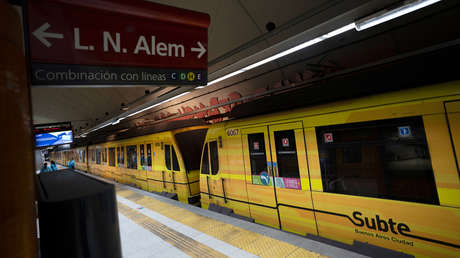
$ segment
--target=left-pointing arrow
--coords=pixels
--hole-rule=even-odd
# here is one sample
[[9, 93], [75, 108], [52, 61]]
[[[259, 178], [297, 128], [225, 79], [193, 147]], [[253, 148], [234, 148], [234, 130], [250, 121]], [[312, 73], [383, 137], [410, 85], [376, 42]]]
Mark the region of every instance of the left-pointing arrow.
[[53, 38], [60, 39], [64, 38], [63, 34], [46, 32], [46, 31], [50, 26], [50, 24], [48, 23], [44, 23], [44, 24], [34, 31], [32, 34], [47, 47], [49, 48], [52, 44], [45, 38]]

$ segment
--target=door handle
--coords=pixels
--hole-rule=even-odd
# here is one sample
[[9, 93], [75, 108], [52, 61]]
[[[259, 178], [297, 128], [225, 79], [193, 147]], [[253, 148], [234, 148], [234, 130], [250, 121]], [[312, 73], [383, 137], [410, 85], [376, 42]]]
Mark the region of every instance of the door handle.
[[174, 174], [174, 171], [170, 172], [172, 173], [172, 178], [174, 190], [176, 190], [176, 186]]
[[166, 172], [162, 171], [162, 178], [163, 184], [163, 188], [166, 188], [165, 177], [165, 173]]
[[210, 194], [209, 180], [209, 176], [206, 176], [206, 180], [208, 191], [209, 200], [210, 199], [212, 199], [211, 192]]
[[225, 191], [224, 182], [225, 182], [224, 178], [221, 178], [222, 188], [224, 198], [224, 202], [227, 203], [227, 200]]

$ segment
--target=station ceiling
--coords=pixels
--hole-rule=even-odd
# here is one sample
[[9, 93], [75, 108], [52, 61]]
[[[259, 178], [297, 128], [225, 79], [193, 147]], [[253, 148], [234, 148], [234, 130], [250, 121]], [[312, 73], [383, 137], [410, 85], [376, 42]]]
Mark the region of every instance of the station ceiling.
[[[284, 1], [277, 0], [150, 0], [154, 2], [210, 14], [211, 22], [208, 32], [208, 74], [215, 73], [244, 58], [250, 57], [297, 34], [316, 28], [318, 32], [326, 33], [336, 28], [338, 24], [355, 20], [401, 1], [389, 0], [376, 0], [372, 1], [318, 0], [313, 1], [297, 0]], [[218, 94], [220, 90], [231, 86], [244, 93], [246, 88], [256, 88], [250, 83], [269, 87], [278, 81], [284, 85], [284, 80], [290, 80], [298, 74], [307, 72], [315, 73], [315, 65], [324, 70], [331, 66], [337, 66], [331, 70], [350, 68], [419, 49], [451, 40], [455, 40], [459, 35], [457, 29], [445, 27], [455, 22], [458, 3], [446, 0], [431, 8], [365, 32], [352, 32], [314, 48], [302, 51], [266, 65], [248, 73], [189, 94], [189, 98], [198, 99]], [[79, 88], [39, 87], [32, 87], [33, 124], [71, 121], [77, 135], [125, 111], [121, 110], [122, 104], [129, 108], [153, 101], [158, 97], [175, 89], [174, 84], [161, 87], [156, 86], [142, 87]], [[139, 119], [152, 120], [154, 115], [150, 117], [141, 115]], [[328, 59], [327, 64], [323, 65], [323, 59]]]

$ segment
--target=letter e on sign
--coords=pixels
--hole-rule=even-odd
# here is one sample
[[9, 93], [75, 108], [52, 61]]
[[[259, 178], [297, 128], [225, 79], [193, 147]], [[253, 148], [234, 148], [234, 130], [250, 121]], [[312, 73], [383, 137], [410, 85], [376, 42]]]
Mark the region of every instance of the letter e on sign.
[[333, 134], [331, 133], [325, 133], [324, 136], [324, 142], [327, 143], [332, 143], [333, 141]]

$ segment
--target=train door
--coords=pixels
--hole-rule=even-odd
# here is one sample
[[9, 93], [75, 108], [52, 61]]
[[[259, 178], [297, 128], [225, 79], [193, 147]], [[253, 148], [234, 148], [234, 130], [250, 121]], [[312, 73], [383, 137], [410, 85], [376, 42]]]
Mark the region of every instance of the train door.
[[278, 228], [280, 227], [280, 219], [277, 206], [274, 185], [270, 145], [268, 126], [261, 126], [242, 129], [242, 139], [245, 175], [248, 198], [251, 217], [258, 223], [267, 225]]
[[139, 146], [139, 167], [137, 171], [137, 185], [144, 190], [147, 190], [147, 178], [146, 163], [147, 165], [146, 158], [146, 144], [142, 143], [140, 143]]
[[177, 180], [179, 176], [180, 169], [179, 162], [177, 156], [176, 149], [175, 149], [173, 144], [169, 142], [168, 142], [164, 144], [164, 154], [165, 168], [165, 172], [163, 178], [163, 179], [167, 184], [167, 191], [170, 192], [177, 192]]
[[445, 105], [448, 121], [449, 130], [452, 141], [453, 148], [456, 156], [456, 161], [457, 169], [459, 172], [459, 179], [460, 177], [460, 169], [459, 171], [460, 163], [459, 165], [460, 159], [460, 101], [455, 101], [453, 102], [446, 102]]
[[151, 165], [151, 170], [147, 172], [148, 178], [148, 190], [151, 191], [160, 192], [165, 191], [165, 184], [163, 180], [164, 170], [164, 144], [158, 138], [154, 138], [151, 146], [152, 150], [151, 157], [152, 158]]
[[271, 168], [274, 179], [275, 195], [282, 229], [303, 235], [310, 234], [317, 235], [317, 228], [313, 209], [308, 171], [305, 144], [302, 122], [294, 122], [285, 124], [269, 125], [269, 131], [271, 158]]
[[242, 130], [243, 149], [246, 178], [251, 215], [258, 223], [271, 225], [289, 231], [304, 235], [309, 234], [317, 234], [316, 225], [312, 208], [312, 204], [306, 157], [304, 137], [301, 122], [290, 123], [248, 128]]

